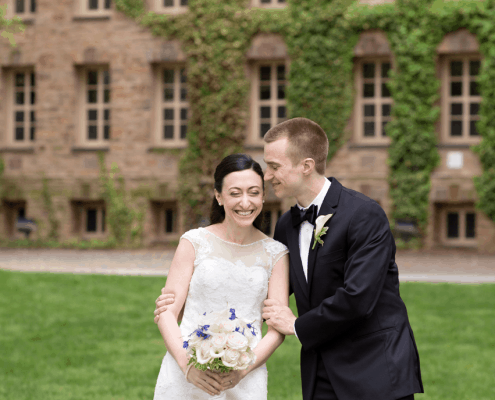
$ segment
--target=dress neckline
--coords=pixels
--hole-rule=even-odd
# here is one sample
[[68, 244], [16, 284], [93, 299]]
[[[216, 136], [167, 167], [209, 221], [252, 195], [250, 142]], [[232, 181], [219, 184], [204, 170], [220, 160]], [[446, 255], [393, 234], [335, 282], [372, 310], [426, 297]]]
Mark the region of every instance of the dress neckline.
[[221, 238], [217, 235], [203, 227], [198, 228], [206, 231], [207, 233], [212, 235], [221, 241], [226, 243], [242, 247], [246, 247], [266, 240], [270, 238], [268, 237], [264, 238], [248, 244], [240, 244], [232, 242], [226, 240]]

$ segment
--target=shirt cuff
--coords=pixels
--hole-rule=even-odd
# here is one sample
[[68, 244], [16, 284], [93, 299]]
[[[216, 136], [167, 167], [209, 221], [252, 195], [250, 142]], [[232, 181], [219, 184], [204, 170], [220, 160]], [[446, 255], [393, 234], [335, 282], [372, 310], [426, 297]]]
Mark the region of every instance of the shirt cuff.
[[299, 339], [297, 335], [297, 333], [295, 327], [295, 321], [294, 323], [294, 327], [293, 325], [294, 333], [297, 339], [298, 338]]

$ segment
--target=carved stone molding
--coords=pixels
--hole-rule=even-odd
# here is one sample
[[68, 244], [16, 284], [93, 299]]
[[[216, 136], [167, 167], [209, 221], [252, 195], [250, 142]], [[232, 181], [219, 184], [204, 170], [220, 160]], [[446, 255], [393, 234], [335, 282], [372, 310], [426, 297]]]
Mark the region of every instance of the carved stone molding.
[[274, 34], [259, 34], [253, 38], [252, 44], [247, 53], [247, 58], [252, 60], [277, 59], [284, 59], [288, 57], [287, 47], [283, 39], [280, 35]]
[[475, 35], [471, 33], [466, 29], [460, 29], [446, 35], [438, 47], [436, 51], [440, 54], [465, 53], [475, 53], [479, 52], [479, 43]]
[[173, 62], [186, 62], [186, 56], [182, 50], [180, 42], [175, 40], [163, 42], [159, 50], [156, 49], [148, 50], [146, 54], [147, 61], [152, 63]]
[[357, 57], [366, 57], [370, 56], [374, 57], [379, 56], [391, 56], [392, 54], [389, 43], [387, 37], [385, 33], [381, 31], [368, 31], [361, 33], [360, 38], [354, 49], [354, 55]]

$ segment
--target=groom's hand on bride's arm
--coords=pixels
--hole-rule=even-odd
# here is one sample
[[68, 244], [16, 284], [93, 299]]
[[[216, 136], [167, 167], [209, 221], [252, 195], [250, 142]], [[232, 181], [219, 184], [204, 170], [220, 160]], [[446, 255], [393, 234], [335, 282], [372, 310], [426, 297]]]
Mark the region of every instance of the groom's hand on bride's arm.
[[155, 324], [157, 324], [159, 320], [160, 314], [168, 309], [168, 306], [174, 303], [175, 299], [175, 295], [170, 293], [166, 294], [165, 292], [165, 288], [162, 288], [161, 291], [162, 294], [156, 299], [155, 304], [156, 302], [156, 307], [154, 313], [155, 316], [154, 319]]
[[294, 335], [294, 325], [296, 318], [292, 311], [289, 307], [281, 305], [281, 303], [276, 300], [272, 299], [268, 299], [264, 301], [265, 306], [263, 309], [262, 319], [266, 320], [267, 325], [272, 327], [282, 334], [287, 335]]

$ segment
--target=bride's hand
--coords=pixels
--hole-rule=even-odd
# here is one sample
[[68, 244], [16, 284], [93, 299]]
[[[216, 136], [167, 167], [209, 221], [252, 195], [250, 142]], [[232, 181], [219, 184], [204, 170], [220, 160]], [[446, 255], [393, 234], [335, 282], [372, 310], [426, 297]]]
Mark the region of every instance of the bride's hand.
[[187, 374], [186, 380], [193, 384], [200, 389], [204, 391], [210, 395], [219, 395], [224, 389], [220, 383], [220, 378], [218, 374], [213, 373], [210, 371], [202, 371], [192, 367]]
[[230, 389], [236, 386], [247, 374], [247, 370], [234, 370], [227, 373], [223, 373], [218, 375], [221, 379], [220, 382], [222, 386], [223, 390]]

